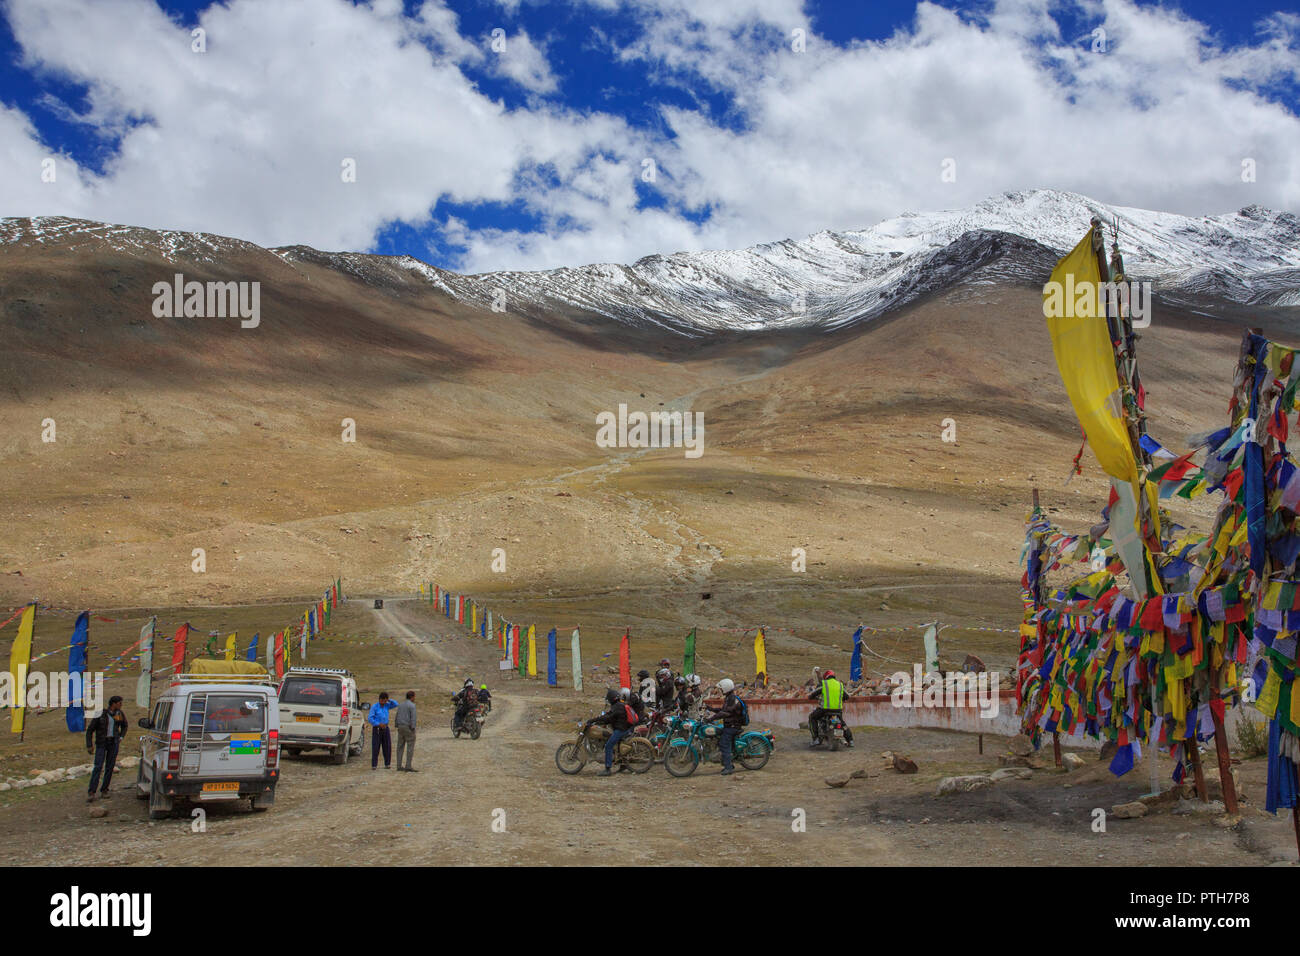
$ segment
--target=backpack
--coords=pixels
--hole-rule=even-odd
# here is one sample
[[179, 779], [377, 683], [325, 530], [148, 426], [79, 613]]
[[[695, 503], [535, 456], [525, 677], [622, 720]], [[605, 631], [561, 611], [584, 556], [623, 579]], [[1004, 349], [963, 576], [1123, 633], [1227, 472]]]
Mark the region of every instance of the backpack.
[[737, 701], [739, 702], [741, 714], [740, 720], [741, 726], [749, 726], [749, 713], [747, 704], [744, 699], [737, 696]]
[[639, 721], [639, 716], [632, 707], [625, 703], [624, 703], [626, 719], [630, 725], [636, 725]]

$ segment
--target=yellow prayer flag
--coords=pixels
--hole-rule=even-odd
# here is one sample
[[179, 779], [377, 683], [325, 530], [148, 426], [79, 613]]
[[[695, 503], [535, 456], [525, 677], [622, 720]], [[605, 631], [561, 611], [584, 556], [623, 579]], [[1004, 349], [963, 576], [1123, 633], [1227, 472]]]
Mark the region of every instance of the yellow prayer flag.
[[759, 628], [755, 639], [754, 650], [756, 658], [756, 674], [758, 678], [762, 682], [763, 686], [767, 686], [768, 678], [766, 659], [764, 630]]
[[225, 660], [230, 661], [235, 660], [236, 649], [237, 632], [233, 632], [227, 638], [225, 646]]
[[537, 677], [536, 652], [535, 627], [530, 624], [527, 634], [528, 645], [527, 662], [527, 672], [528, 676]]
[[[25, 700], [27, 674], [30, 663], [36, 605], [32, 603], [26, 607], [19, 622], [17, 634], [11, 649], [9, 670], [14, 682], [14, 701]], [[12, 706], [11, 711], [11, 732], [16, 733], [23, 733], [26, 707]]]

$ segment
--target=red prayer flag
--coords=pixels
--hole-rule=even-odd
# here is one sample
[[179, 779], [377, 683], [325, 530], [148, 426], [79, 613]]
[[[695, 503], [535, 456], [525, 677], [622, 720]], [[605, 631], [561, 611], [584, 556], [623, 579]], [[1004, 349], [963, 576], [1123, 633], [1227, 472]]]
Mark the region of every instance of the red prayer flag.
[[620, 686], [631, 689], [630, 654], [630, 634], [626, 630], [621, 640], [619, 650], [619, 668]]
[[186, 653], [189, 624], [185, 623], [180, 626], [175, 633], [173, 641], [173, 654], [172, 665], [173, 675], [181, 673], [183, 669]]

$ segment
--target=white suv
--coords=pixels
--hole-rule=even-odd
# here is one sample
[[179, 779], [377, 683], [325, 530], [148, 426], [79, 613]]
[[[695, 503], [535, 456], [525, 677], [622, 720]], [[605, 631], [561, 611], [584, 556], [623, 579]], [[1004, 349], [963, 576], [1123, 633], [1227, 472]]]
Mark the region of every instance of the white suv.
[[279, 690], [279, 719], [282, 745], [288, 754], [294, 756], [305, 750], [330, 750], [335, 764], [344, 764], [349, 755], [361, 755], [365, 741], [365, 715], [361, 707], [354, 675], [345, 669], [334, 668], [293, 667], [285, 674]]
[[138, 722], [146, 732], [141, 738], [141, 757], [136, 782], [139, 798], [149, 799], [149, 817], [156, 820], [170, 816], [176, 799], [200, 802], [251, 799], [252, 809], [260, 812], [272, 806], [279, 777], [279, 724], [274, 681], [264, 676], [188, 674], [179, 676], [155, 703], [151, 714]]

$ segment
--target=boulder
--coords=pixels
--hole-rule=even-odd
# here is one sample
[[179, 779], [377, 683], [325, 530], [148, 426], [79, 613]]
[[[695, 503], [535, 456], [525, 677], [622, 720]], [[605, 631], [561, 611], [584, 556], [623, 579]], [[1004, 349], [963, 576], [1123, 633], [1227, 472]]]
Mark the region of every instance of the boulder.
[[940, 796], [956, 793], [962, 793], [971, 792], [993, 786], [993, 780], [987, 775], [964, 775], [944, 778], [940, 781], [936, 793]]
[[850, 774], [840, 774], [840, 775], [825, 778], [826, 785], [833, 788], [842, 788], [846, 786], [852, 778]]
[[1000, 767], [1010, 767], [1034, 769], [1041, 769], [1043, 765], [1041, 761], [1035, 757], [1010, 754], [1003, 754], [998, 757]]
[[1027, 735], [1019, 734], [1012, 738], [1009, 748], [1009, 753], [1019, 756], [1030, 756], [1034, 751], [1034, 747], [1030, 738]]
[[108, 810], [101, 806], [93, 806], [89, 808], [88, 813], [89, 817], [94, 818], [106, 818], [108, 815]]
[[1133, 802], [1113, 806], [1111, 810], [1111, 816], [1117, 819], [1134, 819], [1144, 817], [1148, 811], [1147, 805], [1138, 800]]
[[1112, 760], [1118, 748], [1118, 742], [1111, 740], [1106, 740], [1101, 746], [1098, 757], [1099, 761], [1108, 762]]
[[916, 773], [918, 769], [917, 764], [908, 757], [895, 754], [892, 759], [892, 768], [896, 771], [903, 774], [911, 774]]
[[1084, 766], [1084, 759], [1075, 753], [1066, 753], [1062, 755], [1062, 766], [1065, 771], [1069, 772], [1080, 769]]
[[1183, 790], [1181, 785], [1176, 785], [1158, 794], [1149, 794], [1140, 796], [1137, 800], [1149, 808], [1167, 807], [1177, 803], [1183, 797]]
[[991, 780], [998, 782], [1009, 779], [1030, 779], [1033, 775], [1033, 771], [1027, 768], [1019, 767], [1003, 767], [994, 771], [989, 775]]

